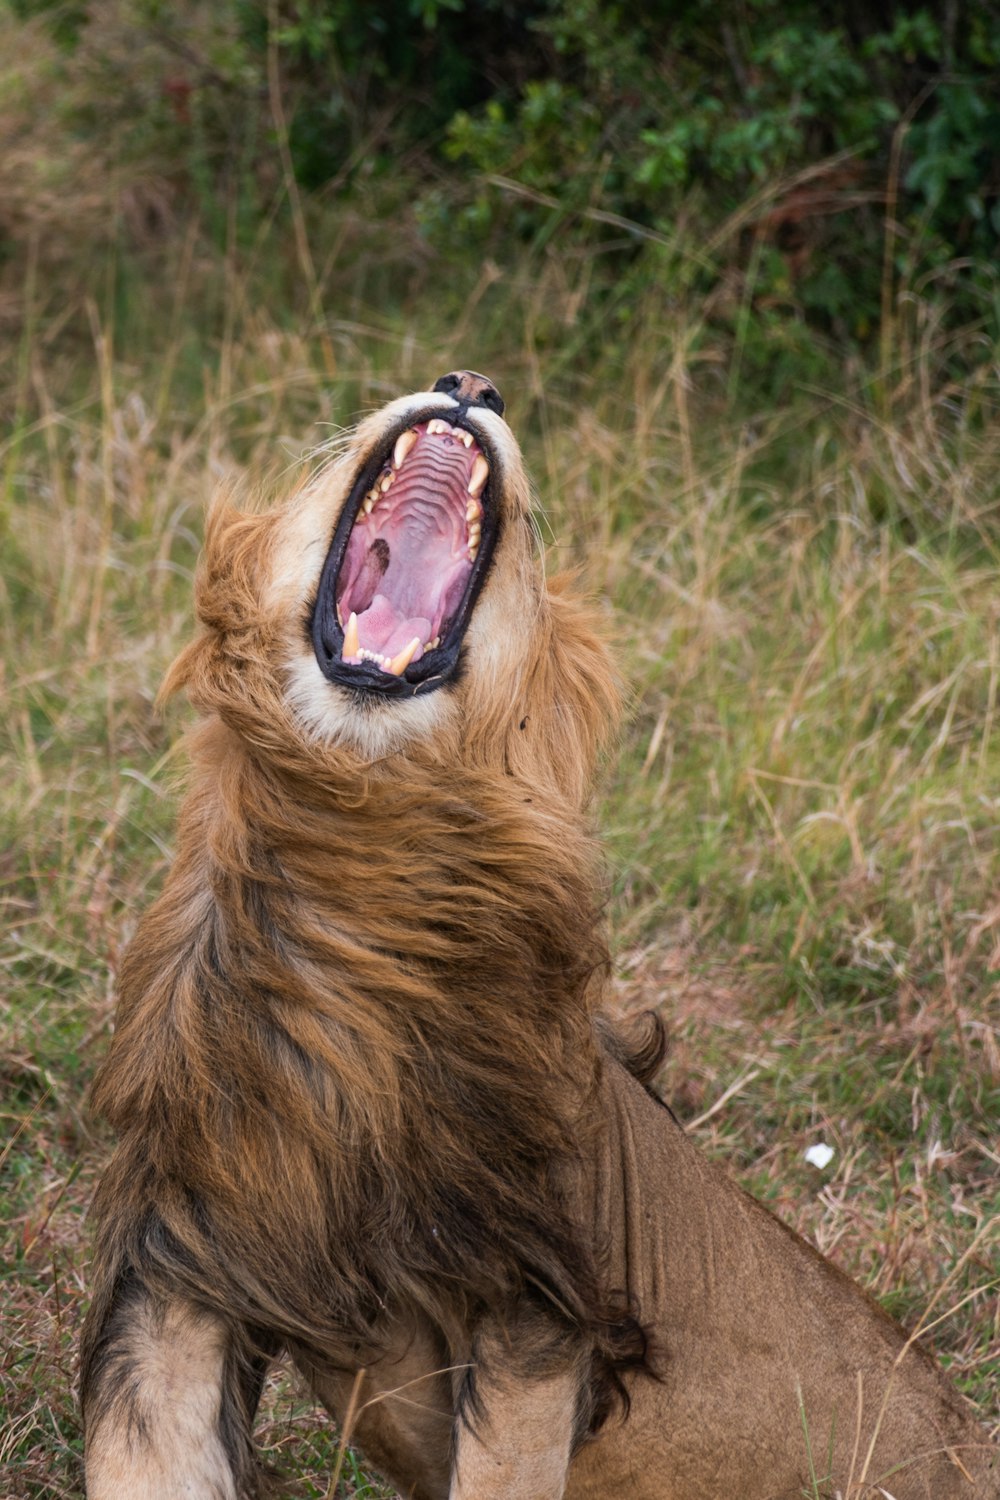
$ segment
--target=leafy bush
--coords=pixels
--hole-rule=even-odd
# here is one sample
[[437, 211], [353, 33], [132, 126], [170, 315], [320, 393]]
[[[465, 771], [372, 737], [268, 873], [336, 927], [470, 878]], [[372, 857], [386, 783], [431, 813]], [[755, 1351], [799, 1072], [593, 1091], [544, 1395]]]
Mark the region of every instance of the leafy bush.
[[191, 0], [94, 0], [88, 7], [15, 0], [15, 12], [47, 26], [63, 59], [56, 114], [73, 152], [83, 141], [131, 182], [128, 217], [139, 224], [192, 197], [219, 238], [242, 226], [250, 237], [262, 213], [278, 212], [289, 162], [299, 188], [347, 194], [373, 184], [393, 215], [401, 201], [439, 251], [502, 257], [510, 236], [544, 245], [556, 234], [561, 252], [595, 259], [595, 286], [639, 297], [650, 289], [699, 298], [715, 331], [729, 332], [749, 366], [780, 387], [802, 351], [805, 378], [824, 346], [865, 345], [880, 332], [883, 363], [890, 348], [885, 316], [896, 317], [896, 295], [932, 273], [945, 286], [956, 314], [967, 321], [992, 308], [992, 258], [1000, 222], [1000, 16], [996, 0], [863, 6], [859, 0], [637, 0], [629, 6], [597, 0], [320, 0], [226, 0], [207, 8]]
[[[715, 244], [722, 261], [754, 266], [749, 295], [760, 305], [779, 303], [839, 337], [865, 338], [878, 324], [883, 292], [883, 243], [887, 202], [894, 217], [894, 271], [911, 283], [924, 269], [963, 257], [991, 260], [1000, 223], [1000, 31], [994, 6], [973, 3], [956, 16], [925, 6], [885, 9], [766, 0], [740, 6], [691, 0], [667, 8], [653, 0], [626, 8], [588, 0], [556, 0], [525, 23], [539, 37], [539, 72], [516, 90], [499, 90], [484, 107], [455, 114], [445, 148], [451, 160], [477, 169], [466, 222], [477, 226], [511, 220], [499, 178], [512, 178], [535, 195], [534, 223], [557, 202], [566, 213], [597, 206], [666, 236], [677, 236], [679, 220], [691, 245], [700, 250], [729, 216], [731, 232]], [[985, 265], [964, 279], [967, 312], [990, 273]], [[719, 257], [709, 263], [706, 292], [722, 274]]]

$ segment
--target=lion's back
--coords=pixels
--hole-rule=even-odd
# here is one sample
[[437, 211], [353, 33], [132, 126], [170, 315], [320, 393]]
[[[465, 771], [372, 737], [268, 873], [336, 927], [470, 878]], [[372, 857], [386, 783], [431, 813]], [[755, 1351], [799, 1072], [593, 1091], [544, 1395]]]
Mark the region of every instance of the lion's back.
[[[628, 1293], [649, 1335], [655, 1379], [639, 1374], [630, 1383], [631, 1413], [625, 1425], [611, 1424], [574, 1464], [567, 1498], [585, 1500], [612, 1492], [628, 1492], [632, 1500], [707, 1500], [726, 1493], [748, 1500], [790, 1500], [826, 1468], [835, 1491], [863, 1494], [862, 1480], [884, 1483], [898, 1500], [944, 1500], [949, 1495], [1000, 1498], [999, 1457], [921, 1347], [904, 1348], [905, 1335], [871, 1298], [695, 1150], [669, 1112], [609, 1057], [602, 1082], [601, 1129], [587, 1192], [597, 1240], [608, 1247], [610, 1285]], [[962, 1468], [980, 1478], [976, 1489], [963, 1477]]]

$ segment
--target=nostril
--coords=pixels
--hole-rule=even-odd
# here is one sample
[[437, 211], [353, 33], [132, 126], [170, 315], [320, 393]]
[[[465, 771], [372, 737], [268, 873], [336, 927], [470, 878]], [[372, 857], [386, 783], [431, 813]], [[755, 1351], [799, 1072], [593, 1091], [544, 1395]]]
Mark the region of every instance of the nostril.
[[463, 405], [470, 406], [481, 405], [499, 415], [503, 416], [505, 404], [498, 390], [488, 378], [473, 371], [453, 371], [439, 378], [433, 388], [437, 392], [448, 395]]

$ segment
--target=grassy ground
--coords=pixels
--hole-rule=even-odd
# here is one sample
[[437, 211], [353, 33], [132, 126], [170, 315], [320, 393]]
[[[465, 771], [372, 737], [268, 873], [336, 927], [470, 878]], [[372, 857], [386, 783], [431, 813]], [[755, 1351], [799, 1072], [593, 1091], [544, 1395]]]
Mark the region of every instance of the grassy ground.
[[[636, 701], [599, 809], [610, 854], [619, 1007], [662, 1006], [674, 1039], [662, 1086], [701, 1144], [911, 1324], [924, 1317], [942, 1359], [994, 1428], [1000, 1423], [1000, 1144], [1000, 590], [1000, 442], [996, 370], [949, 382], [949, 344], [933, 306], [917, 308], [891, 345], [880, 382], [869, 387], [855, 372], [781, 410], [753, 411], [740, 379], [745, 349], [723, 349], [652, 286], [641, 306], [597, 306], [586, 269], [543, 249], [435, 280], [394, 306], [385, 255], [322, 261], [308, 299], [315, 321], [295, 311], [296, 254], [277, 232], [248, 251], [213, 251], [193, 225], [152, 268], [111, 252], [78, 272], [72, 297], [27, 265], [0, 392], [11, 434], [0, 451], [2, 714], [0, 1185], [0, 1497], [68, 1496], [79, 1492], [79, 1434], [73, 1396], [75, 1339], [86, 1296], [85, 1208], [110, 1142], [86, 1110], [87, 1083], [108, 1039], [117, 959], [170, 861], [179, 709], [164, 724], [151, 705], [165, 666], [191, 630], [191, 581], [205, 499], [225, 472], [279, 478], [336, 425], [459, 364], [488, 369], [502, 389], [534, 475], [554, 561], [580, 563], [606, 610]], [[337, 1449], [324, 1424], [286, 1381], [271, 1387], [260, 1434], [296, 1496], [327, 1495]], [[802, 1155], [821, 1140], [835, 1151], [824, 1171]], [[341, 1493], [374, 1493], [348, 1462]], [[328, 243], [365, 237], [337, 220]]]

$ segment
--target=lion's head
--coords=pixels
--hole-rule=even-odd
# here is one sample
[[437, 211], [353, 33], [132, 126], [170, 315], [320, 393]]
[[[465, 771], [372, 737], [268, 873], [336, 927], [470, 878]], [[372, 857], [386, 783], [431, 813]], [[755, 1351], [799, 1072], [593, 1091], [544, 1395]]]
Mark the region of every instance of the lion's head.
[[187, 684], [196, 702], [219, 713], [248, 737], [306, 739], [314, 750], [352, 754], [370, 762], [398, 752], [522, 772], [529, 779], [553, 781], [579, 803], [589, 782], [595, 749], [614, 720], [617, 686], [606, 654], [563, 579], [545, 580], [532, 518], [530, 488], [518, 444], [502, 415], [503, 403], [491, 383], [465, 372], [443, 377], [435, 388], [392, 401], [322, 453], [320, 467], [287, 501], [261, 514], [245, 516], [223, 501], [210, 514], [197, 605], [206, 633], [175, 665], [167, 688]]

